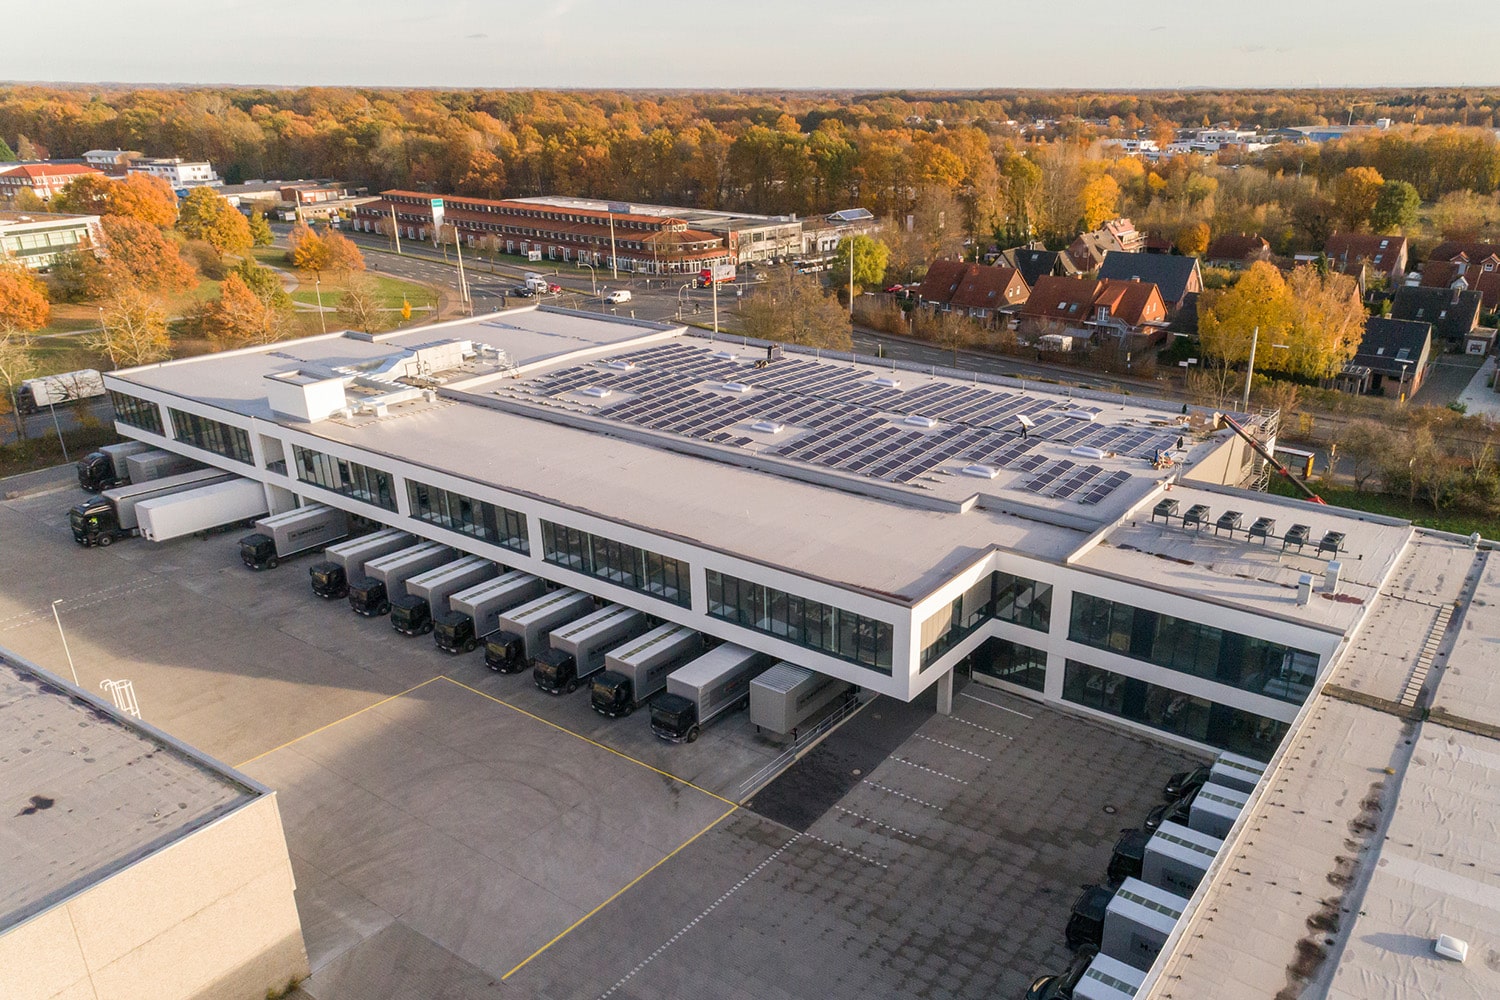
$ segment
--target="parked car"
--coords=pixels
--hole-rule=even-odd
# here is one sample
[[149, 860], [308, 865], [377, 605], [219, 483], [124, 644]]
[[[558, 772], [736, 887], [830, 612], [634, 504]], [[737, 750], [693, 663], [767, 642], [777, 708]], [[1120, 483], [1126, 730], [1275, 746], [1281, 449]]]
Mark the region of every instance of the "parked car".
[[884, 290], [887, 293], [898, 293], [904, 291], [905, 287], [902, 283], [894, 283], [885, 287]]
[[530, 287], [525, 285], [520, 285], [513, 289], [512, 294], [521, 297], [532, 297], [534, 293]]
[[1118, 887], [1117, 883], [1102, 885], [1086, 885], [1074, 904], [1065, 931], [1065, 939], [1068, 947], [1074, 951], [1086, 946], [1100, 947], [1102, 941], [1103, 927], [1106, 910]]
[[1196, 793], [1196, 789], [1191, 793], [1178, 799], [1160, 804], [1150, 811], [1143, 823], [1143, 829], [1154, 833], [1163, 823], [1170, 822], [1188, 826], [1191, 805]]
[[550, 294], [558, 294], [562, 292], [562, 286], [557, 283], [549, 283], [548, 290]]
[[1098, 951], [1096, 947], [1088, 946], [1078, 951], [1074, 958], [1065, 971], [1059, 975], [1045, 975], [1034, 980], [1026, 995], [1026, 1000], [1072, 1000], [1076, 986], [1080, 982]]
[[1190, 770], [1179, 772], [1172, 775], [1164, 786], [1163, 797], [1169, 800], [1175, 800], [1196, 792], [1200, 787], [1208, 781], [1211, 770], [1210, 766], [1201, 766]]
[[628, 290], [617, 290], [606, 294], [605, 301], [610, 304], [622, 304], [631, 301], [632, 297], [632, 293]]

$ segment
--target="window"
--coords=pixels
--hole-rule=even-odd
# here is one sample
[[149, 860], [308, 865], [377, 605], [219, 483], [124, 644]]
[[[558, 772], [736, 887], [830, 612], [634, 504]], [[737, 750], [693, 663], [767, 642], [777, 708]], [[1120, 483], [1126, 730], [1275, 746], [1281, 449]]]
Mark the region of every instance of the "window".
[[172, 425], [176, 439], [227, 458], [248, 464], [253, 460], [248, 431], [208, 418], [175, 409], [169, 408]]
[[450, 491], [408, 480], [407, 487], [411, 516], [525, 554], [530, 553], [527, 523], [524, 514]]
[[632, 589], [657, 596], [684, 607], [690, 606], [690, 567], [686, 562], [567, 526], [544, 520], [541, 522], [545, 561]]
[[397, 511], [393, 474], [308, 449], [293, 444], [293, 451], [297, 478], [301, 481], [370, 503], [389, 511]]
[[715, 571], [707, 570], [708, 610], [710, 615], [855, 663], [888, 675], [892, 673], [893, 626], [861, 615]]
[[998, 637], [992, 637], [980, 645], [970, 656], [970, 662], [973, 672], [1038, 691], [1044, 690], [1046, 667], [1046, 654], [1039, 650]]
[[122, 423], [160, 435], [164, 435], [164, 431], [159, 407], [152, 402], [112, 390], [108, 391], [118, 421]]

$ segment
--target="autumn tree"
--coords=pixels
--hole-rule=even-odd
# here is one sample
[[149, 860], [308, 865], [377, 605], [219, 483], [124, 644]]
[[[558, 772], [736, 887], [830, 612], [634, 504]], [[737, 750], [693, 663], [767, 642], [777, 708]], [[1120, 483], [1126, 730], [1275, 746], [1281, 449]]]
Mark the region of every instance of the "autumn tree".
[[279, 288], [269, 291], [263, 288], [259, 293], [251, 288], [238, 271], [232, 271], [221, 285], [220, 296], [202, 310], [199, 322], [204, 334], [220, 349], [275, 342], [286, 335], [291, 313], [285, 302], [286, 296]]
[[1174, 245], [1182, 255], [1198, 257], [1205, 253], [1209, 245], [1211, 232], [1209, 226], [1203, 222], [1199, 222], [1186, 226], [1179, 232]]
[[27, 332], [0, 319], [0, 384], [5, 389], [0, 401], [0, 407], [9, 408], [13, 415], [18, 439], [24, 439], [26, 435], [25, 421], [15, 407], [14, 403], [16, 391], [22, 382], [36, 374], [37, 366], [31, 342]]
[[1228, 364], [1240, 364], [1248, 359], [1252, 342], [1258, 330], [1258, 347], [1263, 350], [1257, 361], [1257, 368], [1271, 368], [1262, 359], [1265, 353], [1278, 353], [1270, 345], [1283, 342], [1282, 337], [1293, 319], [1286, 281], [1277, 267], [1269, 262], [1256, 261], [1232, 287], [1200, 293], [1198, 307], [1200, 340], [1205, 354]]
[[182, 258], [177, 244], [154, 226], [131, 217], [111, 216], [101, 220], [101, 227], [104, 233], [106, 258], [101, 266], [112, 281], [133, 283], [148, 291], [167, 293], [186, 290], [193, 287], [196, 279], [192, 267]]
[[281, 278], [269, 268], [258, 264], [253, 258], [245, 257], [231, 271], [258, 297], [269, 302], [278, 308], [288, 310], [292, 308], [292, 300], [283, 287]]
[[352, 273], [345, 283], [343, 292], [336, 310], [339, 321], [351, 329], [367, 333], [375, 333], [388, 329], [392, 321], [391, 314], [385, 310], [375, 281], [365, 275]]
[[1272, 352], [1277, 356], [1267, 368], [1311, 379], [1327, 379], [1337, 375], [1344, 365], [1353, 359], [1363, 338], [1366, 317], [1355, 278], [1337, 272], [1323, 273], [1309, 265], [1295, 268], [1286, 284], [1290, 302], [1291, 319], [1283, 335], [1289, 350]]
[[1412, 184], [1401, 180], [1387, 180], [1381, 187], [1369, 218], [1372, 229], [1378, 233], [1402, 232], [1416, 226], [1421, 200], [1418, 191]]
[[1350, 230], [1362, 228], [1369, 223], [1385, 180], [1374, 167], [1358, 166], [1345, 169], [1334, 181], [1333, 202], [1335, 217]]
[[118, 179], [96, 174], [84, 174], [72, 182], [54, 199], [53, 205], [57, 211], [129, 218], [163, 229], [172, 227], [177, 218], [177, 199], [169, 185], [164, 179], [138, 173], [133, 173]]
[[271, 246], [274, 241], [274, 234], [263, 213], [258, 209], [253, 211], [249, 219], [248, 224], [252, 239], [253, 246], [258, 247]]
[[860, 289], [867, 287], [879, 287], [884, 278], [891, 255], [890, 249], [884, 242], [866, 235], [858, 235], [839, 240], [830, 269], [830, 281], [836, 288], [847, 289], [850, 279], [850, 255], [852, 246], [854, 262], [853, 280], [857, 294]]
[[0, 163], [11, 162], [15, 162], [17, 158], [16, 154], [3, 137], [0, 137]]
[[114, 368], [138, 366], [170, 357], [171, 347], [168, 335], [166, 310], [159, 299], [135, 287], [125, 286], [117, 290], [103, 307], [101, 332], [87, 341], [89, 346], [108, 355]]
[[853, 347], [847, 313], [831, 295], [827, 294], [816, 279], [787, 268], [778, 270], [772, 279], [759, 286], [740, 308], [746, 334], [757, 339], [846, 351]]
[[364, 271], [366, 267], [362, 253], [352, 240], [335, 230], [325, 227], [320, 236], [326, 263], [322, 270], [341, 271]]
[[330, 255], [322, 237], [304, 223], [298, 222], [288, 236], [287, 262], [298, 269], [306, 271], [320, 271], [329, 270]]
[[37, 276], [23, 265], [0, 263], [0, 328], [20, 332], [34, 331], [46, 325], [50, 317], [50, 305], [45, 287]]
[[242, 255], [250, 250], [254, 243], [247, 218], [209, 187], [197, 187], [191, 190], [181, 205], [177, 227], [188, 239], [201, 240], [212, 246], [218, 253]]
[[1081, 224], [1084, 231], [1091, 231], [1118, 215], [1118, 204], [1121, 192], [1118, 183], [1110, 176], [1106, 174], [1096, 178], [1085, 185], [1082, 191], [1082, 211]]

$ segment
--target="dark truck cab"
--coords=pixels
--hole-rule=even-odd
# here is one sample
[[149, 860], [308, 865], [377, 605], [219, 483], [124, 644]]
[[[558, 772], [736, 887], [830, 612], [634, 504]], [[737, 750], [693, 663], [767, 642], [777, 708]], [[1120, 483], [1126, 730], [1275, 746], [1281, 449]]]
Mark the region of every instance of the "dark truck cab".
[[388, 598], [385, 584], [376, 578], [363, 576], [349, 582], [348, 587], [348, 600], [352, 610], [356, 613], [366, 617], [374, 617], [386, 615], [391, 611], [391, 603]]
[[112, 503], [106, 498], [94, 498], [75, 505], [69, 512], [69, 524], [75, 542], [86, 547], [111, 545], [117, 538], [129, 537], [131, 532], [120, 527], [117, 513]]
[[487, 638], [485, 642], [485, 663], [491, 669], [500, 673], [519, 673], [527, 666], [524, 637], [516, 633], [508, 631], [500, 631]]
[[393, 629], [410, 637], [433, 631], [434, 625], [430, 612], [430, 605], [426, 598], [408, 594], [394, 599], [390, 602], [390, 619]]
[[86, 492], [95, 493], [124, 484], [124, 480], [116, 476], [113, 462], [109, 455], [101, 451], [97, 451], [88, 454], [76, 463], [79, 484]]
[[475, 635], [473, 619], [463, 612], [449, 611], [437, 617], [434, 622], [434, 640], [437, 648], [449, 653], [471, 652], [476, 649], [479, 641]]
[[244, 537], [239, 541], [241, 561], [252, 570], [273, 569], [279, 567], [279, 559], [273, 537], [257, 532]]
[[1041, 976], [1034, 980], [1026, 995], [1026, 1000], [1073, 1000], [1075, 990], [1098, 952], [1097, 947], [1085, 947], [1076, 954], [1073, 960], [1062, 974]]
[[349, 585], [344, 568], [336, 562], [328, 561], [320, 561], [309, 568], [311, 588], [315, 595], [328, 600], [348, 597]]
[[577, 665], [573, 654], [554, 648], [547, 648], [532, 660], [533, 675], [536, 687], [550, 694], [572, 693], [578, 688]]
[[668, 693], [661, 696], [650, 704], [650, 725], [654, 734], [663, 739], [676, 743], [696, 741], [700, 729], [696, 704], [692, 700], [682, 696]]
[[632, 680], [624, 674], [613, 670], [604, 670], [593, 678], [590, 690], [590, 706], [598, 713], [611, 717], [618, 717], [632, 713], [636, 707]]
[[1151, 836], [1150, 832], [1140, 829], [1126, 829], [1116, 843], [1105, 875], [1110, 882], [1122, 882], [1127, 878], [1137, 878], [1141, 876], [1146, 845]]
[[1084, 946], [1098, 947], [1102, 944], [1103, 927], [1107, 908], [1117, 889], [1117, 884], [1102, 885], [1086, 885], [1074, 904], [1065, 931], [1067, 947], [1075, 951]]

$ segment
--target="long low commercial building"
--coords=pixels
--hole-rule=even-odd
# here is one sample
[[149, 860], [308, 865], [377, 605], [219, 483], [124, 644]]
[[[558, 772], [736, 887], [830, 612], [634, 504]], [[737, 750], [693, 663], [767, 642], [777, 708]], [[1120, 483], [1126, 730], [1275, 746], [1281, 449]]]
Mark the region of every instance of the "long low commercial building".
[[1250, 452], [1208, 412], [1105, 396], [711, 341], [674, 326], [535, 307], [388, 335], [336, 334], [107, 374], [120, 433], [263, 482], [274, 512], [311, 500], [332, 505], [906, 701], [937, 684], [940, 708], [951, 701], [954, 672], [1191, 744], [1268, 758], [1391, 572], [1413, 531], [1403, 522], [1239, 490]]

